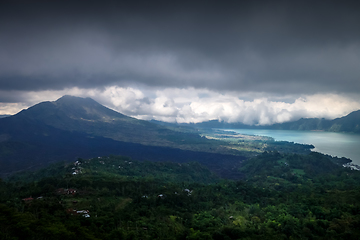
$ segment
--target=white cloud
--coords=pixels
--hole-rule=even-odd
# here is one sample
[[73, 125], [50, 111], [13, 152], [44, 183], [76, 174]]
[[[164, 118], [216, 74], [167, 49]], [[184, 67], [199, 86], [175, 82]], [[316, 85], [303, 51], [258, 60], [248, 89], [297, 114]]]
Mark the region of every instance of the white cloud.
[[153, 119], [172, 122], [199, 122], [216, 119], [221, 121], [230, 122], [241, 122], [247, 124], [257, 124], [264, 125], [289, 121], [296, 120], [302, 117], [312, 117], [332, 119], [346, 115], [352, 111], [360, 109], [360, 103], [349, 97], [335, 94], [322, 94], [310, 95], [294, 98], [290, 103], [288, 100], [291, 96], [287, 96], [287, 101], [269, 96], [261, 96], [257, 95], [251, 100], [248, 94], [244, 95], [234, 92], [227, 92], [221, 93], [205, 89], [185, 88], [175, 88], [153, 89], [137, 87], [125, 87], [112, 86], [102, 89], [86, 89], [72, 88], [59, 91], [24, 92], [18, 92], [26, 102], [20, 103], [1, 103], [0, 108], [0, 114], [12, 114], [24, 108], [39, 102], [48, 100], [53, 101], [65, 94], [73, 95], [83, 97], [90, 97], [110, 108], [125, 114], [136, 118], [149, 120]]
[[10, 115], [15, 114], [20, 111], [20, 110], [28, 107], [27, 104], [19, 103], [0, 103], [0, 115], [4, 115], [8, 114]]
[[100, 103], [103, 98], [108, 106], [121, 112], [137, 118], [176, 122], [198, 122], [216, 119], [228, 122], [242, 122], [248, 124], [258, 124], [262, 125], [285, 122], [298, 119], [302, 117], [322, 117], [330, 119], [343, 116], [351, 112], [360, 108], [359, 102], [343, 96], [334, 94], [321, 94], [299, 97], [295, 99], [290, 103], [280, 100], [282, 99], [272, 100], [265, 97], [248, 100], [241, 99], [242, 96], [235, 92], [220, 93], [204, 89], [200, 89], [188, 88], [184, 89], [174, 88], [168, 88], [160, 90], [145, 90], [130, 88], [111, 87], [98, 94]]

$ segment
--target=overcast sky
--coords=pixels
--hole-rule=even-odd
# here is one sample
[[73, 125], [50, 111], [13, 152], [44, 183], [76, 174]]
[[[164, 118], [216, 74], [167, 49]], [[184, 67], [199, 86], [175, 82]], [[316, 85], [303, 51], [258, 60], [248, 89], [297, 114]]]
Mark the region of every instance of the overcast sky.
[[318, 117], [333, 118], [342, 116], [360, 108], [360, 5], [353, 1], [126, 1], [32, 1], [3, 0], [0, 4], [0, 114], [13, 114], [41, 101], [53, 101], [65, 94], [92, 98], [113, 109], [136, 118], [184, 122], [196, 122], [214, 119], [252, 124], [268, 124], [293, 120], [303, 117]]

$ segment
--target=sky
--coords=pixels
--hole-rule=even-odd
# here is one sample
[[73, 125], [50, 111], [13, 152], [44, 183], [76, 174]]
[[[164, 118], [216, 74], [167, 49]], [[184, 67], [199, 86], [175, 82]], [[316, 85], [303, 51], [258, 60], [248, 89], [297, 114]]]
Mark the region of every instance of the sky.
[[331, 119], [343, 116], [360, 108], [360, 4], [355, 1], [169, 1], [72, 1], [2, 0], [0, 4], [0, 114], [14, 114], [23, 109], [43, 101], [53, 101], [66, 94], [82, 97], [89, 97], [110, 108], [127, 115], [141, 119], [153, 119], [172, 122], [198, 122], [216, 119], [221, 121], [263, 125], [296, 120], [302, 118], [318, 117]]

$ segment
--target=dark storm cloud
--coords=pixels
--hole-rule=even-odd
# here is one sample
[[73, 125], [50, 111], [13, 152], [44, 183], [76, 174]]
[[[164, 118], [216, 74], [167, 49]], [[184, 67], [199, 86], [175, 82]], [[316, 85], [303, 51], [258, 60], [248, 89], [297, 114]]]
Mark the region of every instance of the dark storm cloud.
[[359, 29], [360, 18], [358, 5], [348, 1], [317, 1], [250, 1], [210, 1], [172, 2], [145, 1], [4, 1], [0, 7], [0, 90], [59, 90], [67, 87], [94, 88], [112, 85], [123, 85], [134, 83], [165, 87], [189, 87], [239, 91], [260, 91], [276, 93], [288, 93], [309, 94], [319, 92], [360, 92], [360, 33]]

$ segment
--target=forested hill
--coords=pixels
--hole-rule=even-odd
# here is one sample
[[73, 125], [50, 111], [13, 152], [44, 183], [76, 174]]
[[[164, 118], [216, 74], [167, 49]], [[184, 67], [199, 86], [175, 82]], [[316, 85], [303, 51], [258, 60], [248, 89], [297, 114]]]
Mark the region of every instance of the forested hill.
[[0, 239], [125, 239], [180, 239], [228, 240], [237, 239], [335, 239], [360, 239], [360, 172], [341, 167], [333, 162], [331, 157], [316, 153], [305, 155], [266, 152], [249, 160], [236, 171], [245, 173], [242, 181], [220, 179], [198, 163], [186, 163], [142, 162], [119, 156], [100, 157], [89, 159], [79, 159], [71, 163], [59, 163], [34, 173], [17, 174], [7, 181], [0, 181]]
[[281, 123], [277, 124], [260, 126], [254, 125], [248, 125], [240, 123], [230, 123], [220, 122], [216, 120], [200, 123], [190, 125], [199, 127], [222, 128], [226, 128], [259, 129], [265, 129], [288, 130], [316, 130], [338, 132], [343, 132], [360, 133], [360, 110], [351, 113], [346, 116], [337, 119], [329, 120], [322, 118], [302, 118], [296, 121]]

